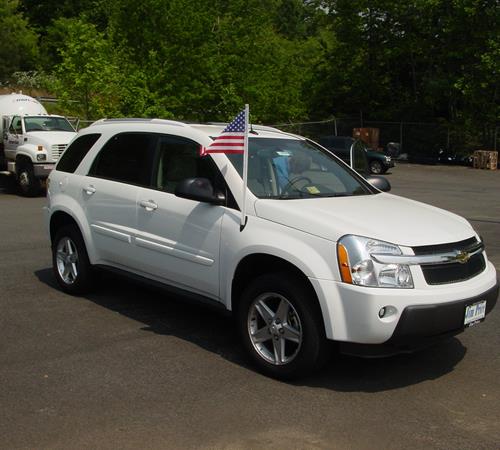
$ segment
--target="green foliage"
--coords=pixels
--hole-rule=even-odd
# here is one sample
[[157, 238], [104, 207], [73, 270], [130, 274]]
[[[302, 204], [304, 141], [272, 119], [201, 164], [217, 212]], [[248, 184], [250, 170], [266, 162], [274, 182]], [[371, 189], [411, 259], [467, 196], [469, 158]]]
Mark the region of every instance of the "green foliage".
[[14, 72], [22, 70], [28, 70], [32, 68], [37, 55], [37, 36], [28, 26], [27, 20], [23, 16], [18, 10], [19, 4], [17, 0], [0, 0], [0, 83], [9, 79]]
[[[230, 119], [245, 103], [250, 103], [253, 120], [272, 123], [344, 115], [383, 120], [435, 121], [447, 125], [451, 131], [448, 140], [479, 142], [482, 131], [492, 129], [499, 120], [500, 10], [497, 0], [302, 0], [60, 0], [0, 0], [0, 32], [5, 64], [0, 67], [0, 79], [18, 71], [36, 70], [54, 77], [53, 90], [73, 111], [78, 104], [85, 117], [118, 116], [175, 117], [179, 119], [203, 121]], [[36, 35], [32, 30], [39, 32], [39, 56], [35, 64], [37, 52]], [[19, 12], [19, 6], [30, 21], [30, 28]]]

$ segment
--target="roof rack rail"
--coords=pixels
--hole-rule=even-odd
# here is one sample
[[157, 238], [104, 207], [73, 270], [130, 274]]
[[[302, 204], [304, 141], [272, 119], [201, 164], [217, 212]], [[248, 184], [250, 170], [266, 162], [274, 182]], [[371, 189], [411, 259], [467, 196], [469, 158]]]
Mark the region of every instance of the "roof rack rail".
[[[250, 128], [256, 130], [261, 131], [265, 131], [278, 132], [282, 133], [283, 131], [277, 128], [269, 126], [257, 124], [249, 124]], [[200, 123], [196, 125], [207, 125], [222, 126], [226, 126], [230, 124], [227, 122], [208, 122], [204, 123]]]
[[162, 124], [176, 126], [184, 127], [187, 125], [182, 122], [172, 120], [153, 118], [103, 118], [105, 119], [100, 119], [92, 123], [90, 126], [107, 124], [128, 123], [149, 123]]

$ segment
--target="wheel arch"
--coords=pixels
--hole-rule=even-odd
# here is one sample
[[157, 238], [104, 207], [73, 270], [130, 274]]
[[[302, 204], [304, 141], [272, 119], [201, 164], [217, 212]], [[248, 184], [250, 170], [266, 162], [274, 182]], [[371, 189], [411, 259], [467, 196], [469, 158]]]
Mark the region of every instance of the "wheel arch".
[[16, 162], [16, 172], [19, 172], [20, 168], [25, 164], [33, 164], [32, 160], [30, 156], [24, 153], [18, 153], [15, 160]]
[[312, 294], [311, 301], [315, 308], [318, 308], [321, 317], [323, 328], [326, 332], [325, 325], [325, 319], [322, 307], [315, 289], [306, 274], [296, 265], [278, 256], [267, 253], [253, 253], [245, 256], [240, 260], [234, 272], [231, 283], [230, 304], [230, 308], [234, 311], [237, 306], [239, 298], [243, 291], [250, 281], [261, 275], [279, 272], [285, 272], [290, 274], [294, 279], [299, 280], [305, 284]]
[[51, 243], [52, 244], [58, 229], [64, 226], [71, 225], [76, 226], [82, 236], [91, 264], [95, 259], [95, 254], [93, 246], [89, 245], [90, 229], [83, 224], [77, 217], [76, 215], [66, 208], [59, 208], [51, 213], [48, 226]]

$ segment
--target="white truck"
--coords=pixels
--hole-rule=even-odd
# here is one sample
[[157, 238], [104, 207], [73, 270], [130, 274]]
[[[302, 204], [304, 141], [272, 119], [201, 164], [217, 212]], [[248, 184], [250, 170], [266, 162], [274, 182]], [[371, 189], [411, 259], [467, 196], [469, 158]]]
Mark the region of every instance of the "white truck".
[[76, 134], [75, 130], [66, 118], [56, 115], [49, 115], [41, 103], [29, 96], [20, 94], [0, 95], [0, 132], [2, 136], [2, 142], [0, 146], [0, 166], [7, 171], [7, 175], [15, 176], [22, 194], [26, 196], [34, 196], [39, 192], [42, 183], [47, 177], [62, 153]]

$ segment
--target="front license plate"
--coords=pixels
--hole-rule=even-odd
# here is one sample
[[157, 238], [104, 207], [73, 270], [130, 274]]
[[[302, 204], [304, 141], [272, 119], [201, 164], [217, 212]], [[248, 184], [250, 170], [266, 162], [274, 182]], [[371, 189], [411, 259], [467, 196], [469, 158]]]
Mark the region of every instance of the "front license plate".
[[466, 307], [465, 311], [464, 326], [467, 327], [471, 326], [485, 318], [486, 308], [486, 301], [481, 301]]

